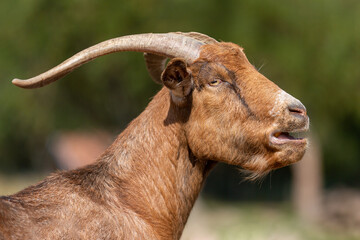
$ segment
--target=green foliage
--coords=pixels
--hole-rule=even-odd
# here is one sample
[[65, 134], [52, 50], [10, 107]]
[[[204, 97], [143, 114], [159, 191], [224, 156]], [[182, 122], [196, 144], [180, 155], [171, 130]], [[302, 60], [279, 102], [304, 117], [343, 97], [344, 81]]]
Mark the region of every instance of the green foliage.
[[322, 0], [314, 1], [308, 0], [284, 1], [257, 0], [249, 1], [225, 0], [194, 1], [186, 0], [159, 1], [155, 0], [115, 1], [75, 0], [52, 1], [40, 0], [2, 0], [0, 4], [0, 139], [0, 170], [14, 170], [34, 168], [42, 165], [46, 140], [52, 132], [67, 129], [77, 129], [106, 128], [117, 133], [145, 107], [149, 100], [160, 87], [150, 81], [140, 53], [125, 53], [103, 57], [77, 70], [58, 82], [43, 89], [29, 91], [15, 88], [10, 82], [13, 77], [28, 78], [49, 69], [80, 50], [106, 39], [124, 35], [145, 32], [194, 31], [202, 32], [221, 40], [239, 43], [244, 47], [250, 61], [268, 77], [287, 91], [301, 100], [307, 106], [312, 122], [312, 131], [319, 135], [324, 151], [326, 173], [330, 180], [349, 183], [355, 179], [360, 180], [360, 105], [360, 50], [360, 29], [357, 25], [360, 21], [360, 2], [355, 0]]

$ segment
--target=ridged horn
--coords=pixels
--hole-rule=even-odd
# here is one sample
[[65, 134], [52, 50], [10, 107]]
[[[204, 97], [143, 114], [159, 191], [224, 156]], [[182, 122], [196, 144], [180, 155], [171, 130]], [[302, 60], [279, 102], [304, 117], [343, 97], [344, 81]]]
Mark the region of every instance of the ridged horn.
[[128, 51], [145, 52], [169, 58], [179, 57], [185, 59], [189, 64], [198, 58], [200, 50], [200, 46], [204, 44], [204, 43], [191, 37], [175, 33], [171, 33], [157, 34], [149, 33], [145, 34], [130, 35], [112, 39], [99, 43], [80, 52], [71, 57], [57, 66], [35, 77], [26, 80], [14, 79], [11, 83], [23, 88], [36, 88], [44, 86], [59, 79], [78, 67], [100, 56], [116, 52]]
[[[156, 54], [148, 53], [144, 53], [144, 56], [146, 64], [147, 69], [152, 79], [157, 83], [161, 84], [161, 80], [160, 78], [163, 71], [165, 67], [166, 61], [168, 57], [160, 56]], [[195, 32], [190, 32], [186, 33], [180, 32], [175, 32], [175, 35], [176, 34], [192, 38], [203, 43], [204, 44], [208, 44], [217, 43], [218, 41], [204, 34], [199, 33]]]
[[167, 57], [161, 56], [155, 54], [149, 53], [144, 53], [144, 57], [147, 69], [149, 73], [149, 74], [153, 80], [154, 81], [159, 84], [162, 84], [160, 77], [162, 73], [165, 68]]

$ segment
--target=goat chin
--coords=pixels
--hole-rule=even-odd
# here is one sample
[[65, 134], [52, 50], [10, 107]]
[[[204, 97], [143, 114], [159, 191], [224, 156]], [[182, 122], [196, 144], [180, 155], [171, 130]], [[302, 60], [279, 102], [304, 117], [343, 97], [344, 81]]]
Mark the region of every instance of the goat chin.
[[[84, 50], [49, 71], [27, 80], [13, 80], [14, 84], [24, 88], [42, 87], [55, 81], [81, 65], [97, 57], [114, 52], [129, 51], [145, 51], [146, 62], [152, 78], [165, 85], [139, 116], [131, 122], [108, 149], [92, 164], [79, 169], [54, 173], [39, 183], [10, 196], [0, 197], [0, 239], [179, 239], [195, 201], [208, 174], [218, 161], [232, 164], [251, 171], [246, 179], [252, 180], [261, 178], [272, 169], [279, 168], [300, 160], [305, 151], [307, 143], [306, 139], [295, 141], [286, 133], [308, 130], [309, 122], [305, 107], [296, 99], [286, 93], [258, 72], [248, 61], [241, 47], [232, 43], [224, 43], [199, 33], [170, 33], [166, 34], [145, 34], [126, 36], [106, 41]], [[165, 65], [167, 57], [172, 59]]]

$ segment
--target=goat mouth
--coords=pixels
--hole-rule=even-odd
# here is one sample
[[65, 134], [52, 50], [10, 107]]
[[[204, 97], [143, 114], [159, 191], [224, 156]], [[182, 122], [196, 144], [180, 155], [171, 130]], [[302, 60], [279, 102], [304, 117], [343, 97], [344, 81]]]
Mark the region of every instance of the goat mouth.
[[309, 129], [302, 129], [298, 130], [295, 130], [290, 132], [282, 131], [277, 131], [270, 135], [270, 142], [273, 144], [277, 145], [290, 144], [288, 143], [297, 144], [306, 144], [307, 142], [307, 140], [305, 136], [306, 132]]

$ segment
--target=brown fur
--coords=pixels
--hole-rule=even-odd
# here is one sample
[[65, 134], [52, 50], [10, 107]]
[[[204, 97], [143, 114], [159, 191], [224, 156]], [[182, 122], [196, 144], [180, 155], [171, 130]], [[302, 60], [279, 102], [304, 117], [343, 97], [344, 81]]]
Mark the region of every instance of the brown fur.
[[[38, 184], [13, 195], [0, 198], [0, 239], [179, 239], [193, 205], [211, 168], [219, 161], [239, 166], [259, 174], [298, 161], [304, 153], [306, 145], [275, 146], [269, 142], [268, 137], [275, 127], [283, 129], [308, 125], [307, 119], [291, 116], [287, 109], [287, 101], [276, 106], [276, 94], [280, 89], [262, 75], [249, 63], [240, 47], [231, 43], [218, 43], [203, 46], [199, 59], [188, 67], [181, 58], [170, 61], [162, 76], [165, 87], [158, 93], [140, 116], [131, 122], [95, 164], [76, 170], [55, 173]], [[282, 114], [276, 117], [269, 114], [273, 109]]]

